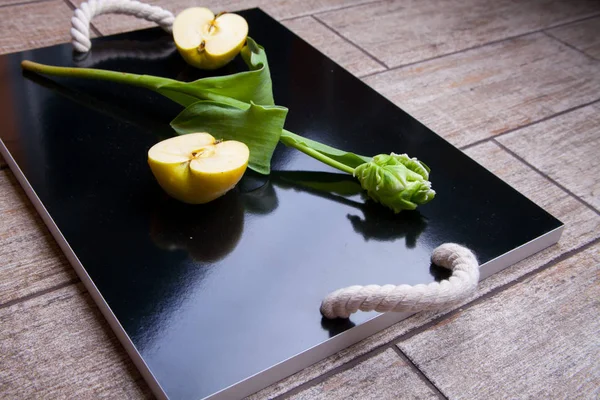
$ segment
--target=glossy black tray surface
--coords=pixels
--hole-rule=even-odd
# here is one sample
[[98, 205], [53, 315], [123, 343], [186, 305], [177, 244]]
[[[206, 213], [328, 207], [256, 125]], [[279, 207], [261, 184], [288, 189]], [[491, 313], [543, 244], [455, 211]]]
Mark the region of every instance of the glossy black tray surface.
[[[173, 48], [168, 35], [156, 28], [94, 40], [93, 52], [85, 57], [76, 56], [69, 44], [2, 56], [1, 90], [9, 105], [0, 109], [3, 150], [16, 174], [21, 174], [49, 215], [68, 244], [164, 393], [171, 399], [198, 399], [210, 396], [376, 317], [377, 313], [356, 313], [348, 320], [326, 321], [319, 314], [320, 300], [332, 290], [352, 284], [423, 284], [445, 276], [429, 263], [430, 251], [443, 242], [459, 242], [473, 249], [482, 264], [494, 260], [562, 227], [561, 223], [257, 8], [240, 13], [249, 21], [250, 36], [266, 48], [271, 68], [276, 103], [289, 108], [286, 129], [340, 148], [366, 155], [394, 152], [420, 158], [432, 168], [431, 180], [437, 193], [435, 200], [417, 210], [396, 215], [354, 193], [357, 184], [349, 177], [280, 144], [273, 158], [273, 173], [267, 178], [248, 172], [236, 189], [217, 201], [201, 206], [186, 206], [168, 198], [156, 184], [147, 165], [147, 150], [160, 139], [174, 134], [168, 122], [181, 111], [181, 107], [149, 91], [109, 83], [23, 74], [19, 63], [25, 59], [53, 65], [86, 66], [190, 80], [206, 75], [187, 66]], [[244, 67], [239, 59], [216, 74], [238, 71]]]

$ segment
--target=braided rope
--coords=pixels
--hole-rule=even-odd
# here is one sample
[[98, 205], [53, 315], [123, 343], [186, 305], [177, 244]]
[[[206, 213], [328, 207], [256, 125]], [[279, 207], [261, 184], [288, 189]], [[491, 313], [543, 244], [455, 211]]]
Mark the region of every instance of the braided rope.
[[95, 16], [112, 13], [130, 15], [156, 23], [162, 27], [166, 32], [171, 32], [173, 22], [175, 18], [171, 12], [156, 6], [145, 4], [135, 0], [89, 0], [81, 4], [79, 8], [75, 10], [74, 15], [71, 20], [72, 25], [71, 29], [72, 43], [75, 49], [79, 52], [87, 52], [91, 49], [91, 45], [89, 29], [90, 22]]
[[434, 264], [454, 271], [449, 279], [439, 282], [434, 282], [427, 285], [421, 284], [413, 286], [405, 285], [385, 285], [351, 286], [337, 290], [326, 296], [321, 305], [321, 312], [324, 317], [329, 319], [338, 318], [347, 318], [358, 310], [383, 312], [418, 311], [443, 308], [457, 303], [466, 298], [474, 292], [477, 286], [479, 278], [479, 266], [476, 257], [469, 249], [454, 243], [447, 243], [438, 247], [433, 251], [432, 260]]

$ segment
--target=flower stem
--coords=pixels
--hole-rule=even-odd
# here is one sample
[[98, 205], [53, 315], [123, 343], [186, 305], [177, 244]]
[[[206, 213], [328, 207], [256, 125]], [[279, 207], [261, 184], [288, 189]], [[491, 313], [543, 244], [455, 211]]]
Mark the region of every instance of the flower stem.
[[145, 88], [155, 90], [161, 85], [167, 83], [176, 81], [167, 78], [163, 78], [146, 75], [142, 75], [98, 69], [67, 67], [60, 67], [41, 64], [27, 60], [23, 60], [21, 64], [23, 69], [42, 74], [54, 76], [82, 78], [109, 81], [122, 84], [126, 84]]
[[327, 156], [318, 151], [311, 148], [301, 143], [294, 141], [286, 140], [286, 133], [294, 134], [284, 129], [283, 134], [279, 140], [287, 146], [293, 147], [298, 150], [330, 166], [339, 170], [347, 173], [353, 175], [354, 169]]
[[[156, 91], [164, 85], [172, 83], [176, 84], [180, 82], [175, 80], [148, 75], [143, 75], [99, 69], [66, 67], [60, 67], [41, 64], [27, 60], [23, 60], [21, 64], [22, 68], [39, 74], [54, 76], [79, 78], [109, 81], [121, 84], [136, 86]], [[284, 129], [280, 139], [281, 142], [287, 146], [292, 147], [334, 168], [350, 174], [354, 174], [354, 168], [331, 158], [319, 151], [312, 148], [297, 140], [300, 136], [288, 131]], [[186, 93], [183, 88], [179, 88], [180, 92], [193, 96], [199, 99], [214, 99], [211, 93], [200, 93], [196, 91], [193, 93]], [[226, 102], [231, 105], [244, 108], [246, 104], [233, 98], [228, 98]], [[218, 98], [223, 102], [225, 99]]]

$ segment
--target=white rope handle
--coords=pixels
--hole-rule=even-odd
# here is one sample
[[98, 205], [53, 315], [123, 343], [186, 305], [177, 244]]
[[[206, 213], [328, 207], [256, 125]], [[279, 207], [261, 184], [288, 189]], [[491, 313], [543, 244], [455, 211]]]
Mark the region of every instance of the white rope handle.
[[324, 317], [329, 319], [338, 318], [346, 318], [359, 310], [385, 312], [417, 311], [437, 309], [452, 305], [466, 298], [474, 292], [479, 280], [479, 265], [475, 255], [468, 249], [455, 243], [445, 243], [433, 250], [432, 259], [434, 264], [454, 271], [449, 279], [438, 282], [434, 282], [427, 285], [421, 284], [413, 286], [405, 285], [385, 285], [351, 286], [337, 290], [329, 294], [323, 301], [321, 305], [321, 312]]
[[72, 43], [75, 49], [80, 52], [88, 52], [91, 48], [91, 44], [89, 30], [90, 21], [96, 16], [110, 13], [131, 15], [140, 18], [156, 23], [162, 27], [166, 32], [171, 32], [173, 22], [175, 18], [172, 13], [157, 6], [153, 6], [134, 0], [89, 0], [81, 4], [79, 8], [75, 10], [74, 15], [71, 20], [72, 25], [71, 29]]

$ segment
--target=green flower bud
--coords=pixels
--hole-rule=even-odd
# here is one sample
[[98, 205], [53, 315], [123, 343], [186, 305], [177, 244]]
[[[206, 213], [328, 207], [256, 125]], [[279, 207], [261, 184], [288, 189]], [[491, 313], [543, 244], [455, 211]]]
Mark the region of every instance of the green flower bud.
[[383, 154], [373, 157], [372, 161], [362, 164], [355, 168], [354, 174], [372, 199], [390, 208], [396, 213], [405, 210], [414, 210], [417, 206], [431, 201], [435, 196], [435, 191], [431, 189], [431, 182], [428, 181], [430, 169], [423, 163], [404, 154], [399, 155], [392, 153], [389, 155]]

